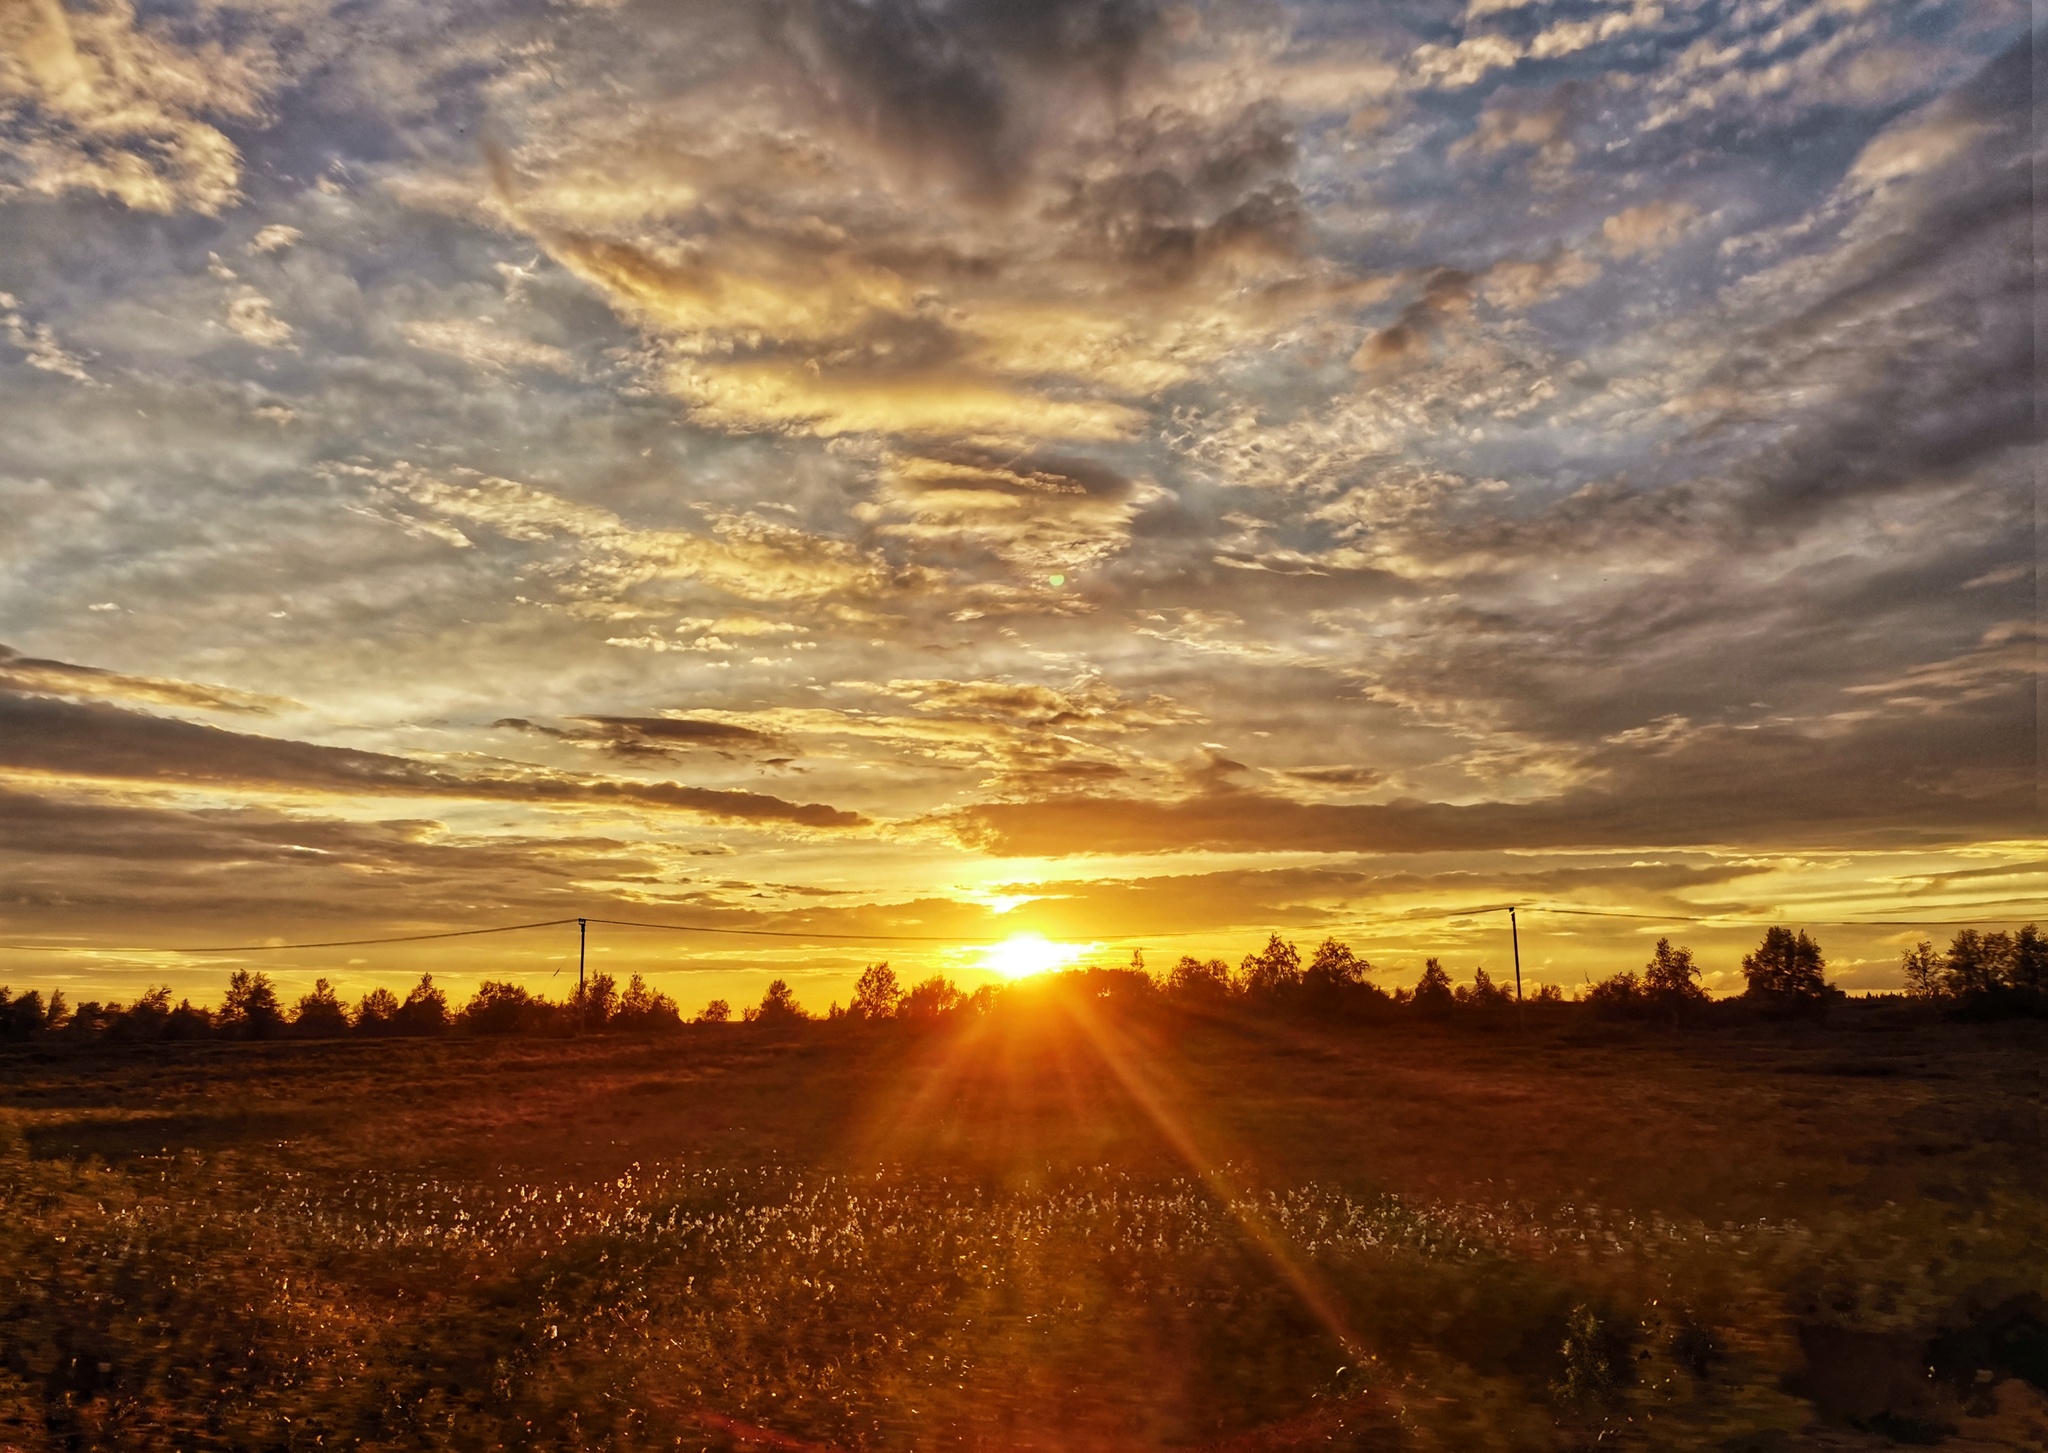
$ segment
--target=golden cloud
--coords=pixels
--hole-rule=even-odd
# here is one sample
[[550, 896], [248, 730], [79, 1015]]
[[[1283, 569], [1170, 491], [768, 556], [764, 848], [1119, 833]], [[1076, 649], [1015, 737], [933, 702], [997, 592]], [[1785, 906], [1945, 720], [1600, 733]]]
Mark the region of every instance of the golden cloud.
[[21, 187], [50, 195], [76, 190], [108, 194], [134, 209], [170, 214], [184, 208], [212, 215], [240, 199], [240, 155], [228, 137], [202, 117], [248, 117], [257, 113], [274, 79], [268, 59], [252, 47], [234, 50], [212, 42], [190, 47], [176, 44], [155, 28], [141, 28], [131, 0], [106, 0], [89, 8], [69, 8], [59, 0], [0, 0], [0, 117], [18, 136], [11, 143]]
[[1658, 201], [1631, 208], [1606, 218], [1602, 224], [1602, 232], [1611, 251], [1618, 256], [1661, 253], [1680, 240], [1698, 215], [1698, 209], [1687, 202]]

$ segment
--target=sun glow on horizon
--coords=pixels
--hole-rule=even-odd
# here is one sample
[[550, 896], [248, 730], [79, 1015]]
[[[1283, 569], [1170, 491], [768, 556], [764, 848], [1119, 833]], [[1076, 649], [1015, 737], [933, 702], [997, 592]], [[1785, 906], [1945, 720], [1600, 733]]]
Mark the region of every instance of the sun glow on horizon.
[[1036, 933], [1022, 933], [985, 949], [983, 966], [1008, 980], [1016, 980], [1069, 966], [1088, 951], [1089, 946], [1055, 943]]

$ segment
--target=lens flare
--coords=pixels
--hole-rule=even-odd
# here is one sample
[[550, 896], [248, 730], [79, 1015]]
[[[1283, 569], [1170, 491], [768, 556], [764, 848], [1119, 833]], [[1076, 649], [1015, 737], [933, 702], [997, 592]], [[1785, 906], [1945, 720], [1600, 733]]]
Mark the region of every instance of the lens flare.
[[1037, 934], [1019, 934], [984, 950], [984, 966], [1006, 979], [1014, 980], [1065, 967], [1073, 963], [1087, 951], [1087, 946], [1055, 943]]

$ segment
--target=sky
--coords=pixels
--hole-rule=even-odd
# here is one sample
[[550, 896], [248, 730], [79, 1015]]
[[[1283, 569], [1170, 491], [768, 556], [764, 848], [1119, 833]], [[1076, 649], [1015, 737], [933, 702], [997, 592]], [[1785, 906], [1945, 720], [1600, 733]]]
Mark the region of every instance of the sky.
[[867, 960], [979, 981], [989, 939], [1037, 932], [1091, 963], [1243, 955], [1267, 936], [1348, 939], [1391, 985], [1436, 953], [1459, 975], [1512, 972], [1511, 901], [1527, 979], [1571, 985], [1641, 963], [1659, 934], [1693, 945], [1717, 991], [1770, 922], [1811, 927], [1847, 987], [1893, 987], [1904, 944], [2036, 916], [2048, 895], [2040, 777], [2030, 39], [2024, 7], [1987, 0], [1404, 0], [1383, 4], [1015, 0], [0, 1], [0, 939], [0, 980], [117, 998], [157, 981], [204, 998], [237, 966], [356, 991], [431, 971], [456, 990], [491, 976], [558, 993], [574, 971], [575, 931], [270, 954], [159, 951], [424, 933], [585, 916], [819, 938], [591, 929], [594, 966], [646, 975], [685, 1004], [754, 998], [773, 974], [821, 1009]]

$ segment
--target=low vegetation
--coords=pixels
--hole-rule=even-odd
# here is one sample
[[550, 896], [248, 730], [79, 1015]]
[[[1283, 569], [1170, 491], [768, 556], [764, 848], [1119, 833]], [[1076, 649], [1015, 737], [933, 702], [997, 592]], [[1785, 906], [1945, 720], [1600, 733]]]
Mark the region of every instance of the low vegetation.
[[[172, 1001], [169, 988], [151, 988], [128, 1005], [90, 1001], [71, 1008], [60, 992], [0, 990], [0, 1040], [52, 1036], [71, 1041], [154, 1042], [213, 1037], [243, 1039], [434, 1036], [457, 1032], [485, 1036], [669, 1031], [686, 1022], [678, 1004], [634, 974], [622, 992], [610, 975], [596, 974], [559, 1003], [509, 981], [486, 980], [457, 1008], [427, 974], [402, 999], [379, 987], [346, 1006], [325, 978], [287, 1009], [262, 971], [236, 970], [217, 1009]], [[886, 962], [869, 966], [857, 980], [851, 1002], [814, 1017], [779, 977], [739, 1021], [787, 1026], [819, 1019], [830, 1023], [923, 1022], [993, 1011], [1003, 997], [1061, 990], [1182, 1009], [1325, 1015], [1367, 1020], [1403, 1014], [1434, 1018], [1493, 1015], [1522, 1001], [1481, 967], [1462, 985], [1433, 957], [1413, 986], [1385, 989], [1371, 979], [1372, 965], [1339, 940], [1325, 939], [1304, 963], [1298, 947], [1276, 935], [1233, 968], [1224, 960], [1183, 957], [1162, 975], [1147, 974], [1140, 954], [1126, 970], [1083, 969], [1001, 988], [991, 983], [967, 994], [942, 975], [906, 987]], [[1591, 984], [1575, 1000], [1602, 1017], [1689, 1025], [1743, 1015], [1814, 1016], [1845, 996], [1828, 981], [1821, 946], [1804, 932], [1773, 926], [1743, 962], [1745, 993], [1717, 1003], [1705, 992], [1691, 950], [1660, 938], [1647, 965]], [[1925, 941], [1903, 955], [1904, 996], [1948, 1013], [1977, 1018], [2048, 1016], [2048, 937], [2030, 924], [2013, 933], [1961, 930], [1943, 956]], [[713, 1000], [693, 1018], [695, 1023], [727, 1023], [735, 1018], [727, 1001]], [[1543, 985], [1526, 999], [1543, 1010], [1567, 1003], [1555, 985]]]
[[1068, 1449], [1880, 1449], [1898, 1438], [1973, 1448], [2039, 1446], [2043, 1202], [2024, 1157], [2037, 1132], [2037, 1025], [1955, 1023], [1893, 1004], [1849, 1002], [1826, 1022], [1756, 1015], [1699, 1046], [1694, 1037], [1564, 1015], [1496, 1035], [1425, 1017], [1395, 1035], [1341, 1020], [1143, 1012], [1133, 1000], [1043, 988], [918, 1024], [893, 1012], [852, 1033], [686, 1025], [667, 1035], [207, 1041], [16, 1051], [0, 1088], [0, 1446], [14, 1448]]

